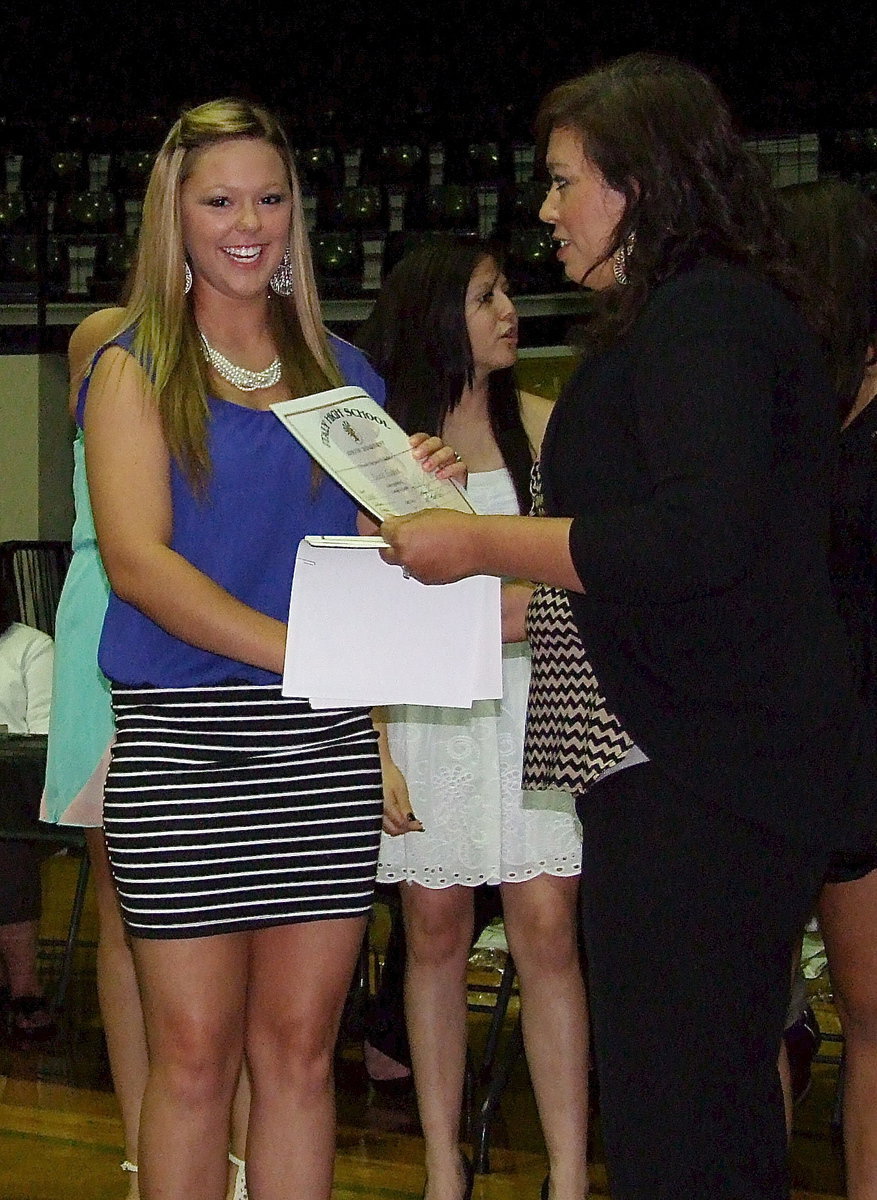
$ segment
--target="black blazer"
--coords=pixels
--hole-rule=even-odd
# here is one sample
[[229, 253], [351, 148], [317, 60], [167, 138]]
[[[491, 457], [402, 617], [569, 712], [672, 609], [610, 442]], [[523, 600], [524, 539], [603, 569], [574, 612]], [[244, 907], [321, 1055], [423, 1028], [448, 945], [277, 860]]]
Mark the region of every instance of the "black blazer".
[[871, 401], [842, 432], [838, 478], [832, 515], [831, 570], [842, 618], [849, 637], [861, 693], [873, 704], [877, 699], [877, 403]]
[[587, 594], [571, 596], [573, 612], [598, 678], [627, 730], [650, 759], [705, 801], [729, 806], [780, 831], [830, 832], [840, 846], [857, 841], [871, 814], [846, 796], [857, 753], [858, 714], [845, 639], [835, 608], [827, 565], [828, 519], [837, 438], [835, 401], [813, 338], [784, 296], [750, 272], [709, 260], [681, 273], [656, 289], [631, 331], [613, 348], [584, 360], [558, 402], [543, 443], [542, 463], [547, 513], [574, 517], [569, 546]]

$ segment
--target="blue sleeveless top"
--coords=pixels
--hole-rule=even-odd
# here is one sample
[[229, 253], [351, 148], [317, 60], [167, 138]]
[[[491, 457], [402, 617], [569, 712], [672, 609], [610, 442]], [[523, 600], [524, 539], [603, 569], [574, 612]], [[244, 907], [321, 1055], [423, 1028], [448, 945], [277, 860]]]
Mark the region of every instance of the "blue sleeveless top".
[[[258, 411], [210, 396], [209, 448], [211, 472], [204, 495], [196, 497], [178, 463], [171, 462], [173, 525], [170, 547], [246, 605], [286, 623], [296, 550], [301, 539], [308, 534], [355, 534], [356, 506], [346, 492], [326, 476], [313, 491], [311, 458], [271, 411]], [[191, 687], [227, 682], [279, 683], [279, 675], [195, 647], [173, 636], [111, 591], [100, 644], [99, 663], [109, 680], [128, 686]], [[333, 336], [329, 342], [345, 382], [364, 388], [378, 403], [384, 404], [385, 386], [358, 349]], [[112, 343], [130, 351], [133, 335], [129, 330]], [[77, 416], [82, 425], [87, 384], [80, 393]]]

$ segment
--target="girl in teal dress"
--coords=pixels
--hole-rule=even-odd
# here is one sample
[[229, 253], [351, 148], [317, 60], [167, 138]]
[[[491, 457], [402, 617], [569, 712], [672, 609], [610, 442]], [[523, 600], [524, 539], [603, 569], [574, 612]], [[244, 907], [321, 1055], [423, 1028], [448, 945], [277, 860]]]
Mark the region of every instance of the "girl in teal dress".
[[74, 445], [74, 468], [73, 485], [76, 515], [72, 538], [74, 554], [65, 582], [56, 617], [57, 642], [54, 673], [54, 698], [51, 712], [46, 777], [41, 819], [55, 823], [97, 827], [102, 825], [103, 782], [114, 729], [108, 682], [97, 664], [97, 648], [110, 589], [98, 552], [86, 481], [82, 433], [78, 433]]
[[[98, 645], [109, 595], [109, 586], [98, 551], [86, 478], [82, 431], [75, 438], [73, 487], [76, 513], [72, 537], [73, 554], [56, 615], [56, 647], [46, 777], [40, 817], [47, 822], [83, 826], [91, 865], [98, 911], [97, 981], [99, 998], [115, 1089], [121, 1112], [126, 1152], [122, 1167], [129, 1177], [127, 1200], [138, 1200], [137, 1149], [140, 1108], [148, 1070], [147, 1047], [140, 1000], [131, 953], [124, 930], [117, 895], [109, 870], [103, 833], [103, 789], [114, 731], [109, 685], [97, 662]], [[73, 333], [69, 347], [70, 387], [69, 405], [72, 413], [90, 369], [93, 355], [119, 325], [120, 308], [91, 314]]]

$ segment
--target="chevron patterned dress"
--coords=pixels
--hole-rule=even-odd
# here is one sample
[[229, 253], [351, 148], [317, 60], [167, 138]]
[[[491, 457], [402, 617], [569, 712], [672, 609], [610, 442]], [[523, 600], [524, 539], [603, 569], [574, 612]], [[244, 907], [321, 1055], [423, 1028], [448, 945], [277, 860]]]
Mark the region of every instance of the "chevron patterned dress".
[[[527, 631], [532, 657], [523, 768], [523, 788], [534, 791], [559, 789], [582, 794], [606, 769], [619, 763], [634, 745], [613, 712], [609, 711], [585, 652], [565, 590], [544, 584], [537, 585], [527, 611]], [[539, 462], [535, 462], [531, 479], [532, 515], [544, 516]]]

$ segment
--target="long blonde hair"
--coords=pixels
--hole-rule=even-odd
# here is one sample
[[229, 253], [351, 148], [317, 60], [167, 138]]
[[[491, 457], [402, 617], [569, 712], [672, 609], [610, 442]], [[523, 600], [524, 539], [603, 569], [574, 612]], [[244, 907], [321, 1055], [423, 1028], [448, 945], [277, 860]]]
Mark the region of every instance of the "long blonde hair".
[[286, 170], [292, 198], [289, 244], [294, 294], [287, 298], [271, 293], [269, 311], [272, 331], [281, 361], [284, 381], [293, 395], [304, 395], [339, 385], [342, 381], [322, 323], [299, 184], [289, 144], [279, 122], [266, 110], [241, 99], [223, 98], [185, 111], [170, 131], [155, 160], [145, 196], [137, 250], [123, 326], [135, 328], [132, 352], [150, 378], [169, 451], [180, 463], [193, 484], [202, 486], [210, 468], [208, 445], [208, 376], [190, 297], [184, 294], [185, 250], [182, 233], [180, 192], [199, 151], [226, 140], [248, 138], [262, 140], [277, 149]]

